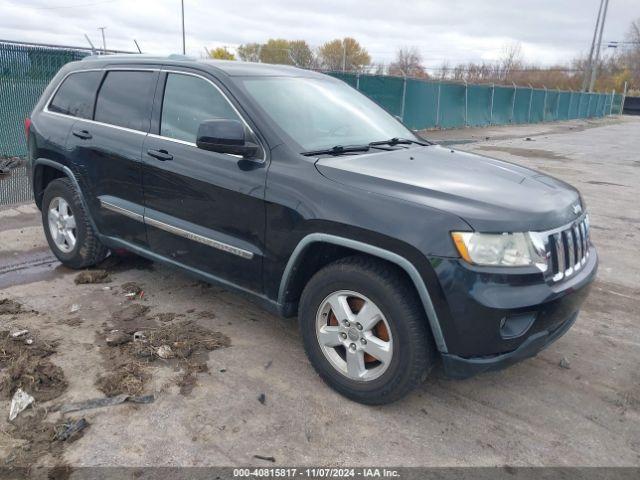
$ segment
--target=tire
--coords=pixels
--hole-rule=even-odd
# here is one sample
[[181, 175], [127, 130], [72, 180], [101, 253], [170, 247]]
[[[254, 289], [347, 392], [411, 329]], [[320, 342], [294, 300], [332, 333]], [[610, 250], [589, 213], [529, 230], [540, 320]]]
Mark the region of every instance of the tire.
[[[421, 383], [428, 375], [435, 362], [436, 352], [422, 305], [413, 286], [398, 268], [383, 261], [363, 256], [355, 256], [339, 260], [318, 271], [307, 284], [302, 294], [299, 307], [299, 321], [306, 353], [315, 370], [326, 383], [345, 397], [360, 403], [372, 405], [386, 404], [402, 398]], [[371, 331], [359, 330], [358, 317], [350, 315], [362, 311], [367, 302], [372, 302], [367, 312], [377, 311], [370, 323], [382, 318]], [[343, 305], [345, 315], [351, 318], [348, 330], [335, 313], [333, 305]], [[368, 350], [387, 361], [381, 362], [368, 354]], [[377, 350], [382, 356], [369, 348], [382, 344], [385, 348]], [[340, 338], [335, 337], [337, 321]], [[352, 370], [347, 360], [353, 360], [352, 365], [357, 365]], [[346, 343], [333, 347], [337, 341]], [[358, 355], [363, 350], [363, 361]], [[368, 316], [363, 313], [362, 320]]]
[[[80, 269], [96, 265], [102, 261], [108, 255], [108, 249], [100, 243], [95, 232], [92, 227], [80, 197], [80, 194], [68, 178], [58, 178], [48, 184], [43, 195], [42, 208], [42, 220], [46, 238], [51, 250], [61, 263], [73, 269]], [[62, 245], [53, 238], [57, 238], [61, 230], [51, 231], [55, 227], [50, 220], [50, 210], [55, 207], [59, 207], [66, 203], [65, 212], [71, 216], [75, 224], [75, 228], [71, 228], [69, 220], [62, 225], [70, 225], [62, 230], [72, 233], [75, 242], [68, 241], [68, 235], [61, 235], [67, 238]], [[59, 214], [51, 213], [54, 224], [60, 218]]]

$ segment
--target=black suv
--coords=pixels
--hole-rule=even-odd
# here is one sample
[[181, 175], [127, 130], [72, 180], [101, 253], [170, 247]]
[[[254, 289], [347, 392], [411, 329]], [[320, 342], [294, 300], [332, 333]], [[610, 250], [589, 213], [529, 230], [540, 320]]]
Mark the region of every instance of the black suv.
[[66, 65], [51, 82], [26, 123], [33, 188], [50, 247], [63, 264], [80, 269], [100, 263], [111, 249], [123, 248], [153, 260], [181, 268], [202, 279], [248, 294], [273, 312], [298, 318], [307, 355], [320, 376], [337, 391], [361, 403], [380, 404], [400, 398], [423, 380], [439, 358], [447, 376], [461, 378], [502, 367], [534, 355], [571, 328], [597, 269], [597, 256], [589, 235], [589, 220], [578, 191], [553, 177], [502, 161], [437, 146], [422, 139], [367, 98], [338, 79], [288, 66], [131, 55], [94, 57]]

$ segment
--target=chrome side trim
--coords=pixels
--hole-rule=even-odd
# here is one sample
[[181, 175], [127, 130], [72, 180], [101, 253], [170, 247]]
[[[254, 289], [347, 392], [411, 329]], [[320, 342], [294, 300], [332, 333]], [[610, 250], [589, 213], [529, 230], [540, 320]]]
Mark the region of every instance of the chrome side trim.
[[205, 281], [215, 283], [236, 292], [249, 295], [252, 298], [259, 300], [261, 305], [267, 308], [275, 314], [280, 313], [277, 304], [272, 300], [257, 292], [206, 272], [187, 265], [170, 258], [163, 256], [134, 244], [115, 237], [102, 237], [101, 240], [111, 248], [115, 248], [120, 247], [129, 250], [149, 259], [175, 267], [177, 267]]
[[145, 216], [144, 219], [145, 224], [155, 227], [168, 232], [188, 239], [241, 257], [247, 259], [252, 259], [254, 255], [252, 252], [212, 239], [178, 227]]
[[[198, 148], [196, 143], [164, 136], [149, 133], [147, 136], [153, 138], [171, 142], [180, 144], [196, 148]], [[240, 159], [245, 158], [241, 155], [226, 153], [219, 153], [222, 155], [226, 155], [232, 157]], [[263, 159], [251, 159], [251, 161], [255, 161], [261, 163], [265, 160]]]
[[159, 135], [150, 133], [148, 135], [149, 137], [168, 141], [176, 143], [193, 147], [197, 147], [196, 143], [187, 141]]
[[409, 275], [419, 294], [438, 350], [443, 353], [447, 353], [447, 348], [436, 311], [425, 283], [414, 265], [405, 258], [391, 251], [350, 239], [322, 233], [314, 233], [306, 236], [300, 241], [289, 258], [280, 282], [278, 301], [279, 305], [283, 305], [288, 286], [290, 276], [298, 258], [307, 246], [315, 242], [321, 242], [344, 246], [387, 260], [398, 265]]
[[193, 232], [165, 223], [111, 203], [101, 200], [101, 207], [132, 219], [188, 239], [217, 249], [229, 253], [239, 256], [246, 259], [252, 259], [254, 255], [252, 252], [239, 248]]
[[132, 219], [140, 222], [144, 222], [144, 216], [138, 213], [132, 211], [111, 203], [102, 200], [100, 201], [101, 207], [106, 209], [125, 216]]
[[69, 118], [74, 120], [111, 128], [136, 134], [145, 136], [148, 134], [142, 131], [116, 125], [100, 122], [94, 120], [77, 117], [56, 112], [49, 111], [48, 107], [42, 112], [49, 115], [58, 116]]

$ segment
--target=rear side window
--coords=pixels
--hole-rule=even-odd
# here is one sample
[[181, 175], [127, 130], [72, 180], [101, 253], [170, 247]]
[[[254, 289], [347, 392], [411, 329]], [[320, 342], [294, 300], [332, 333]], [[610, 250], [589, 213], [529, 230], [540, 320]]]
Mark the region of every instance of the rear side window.
[[91, 119], [93, 115], [93, 108], [97, 89], [103, 72], [99, 71], [92, 71], [88, 72], [71, 73], [63, 82], [54, 96], [48, 107], [49, 111], [86, 119]]
[[108, 71], [98, 94], [95, 112], [95, 120], [100, 122], [146, 132], [149, 128], [151, 106], [156, 74], [148, 71]]
[[204, 120], [217, 119], [226, 119], [241, 120], [225, 98], [213, 85], [201, 78], [194, 76], [170, 73], [167, 77], [162, 108], [161, 125], [161, 136], [195, 143], [199, 126]]

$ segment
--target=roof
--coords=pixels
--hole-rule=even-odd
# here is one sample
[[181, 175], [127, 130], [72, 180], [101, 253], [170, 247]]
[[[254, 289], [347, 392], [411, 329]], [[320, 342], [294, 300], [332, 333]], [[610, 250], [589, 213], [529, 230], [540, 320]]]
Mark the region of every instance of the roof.
[[83, 58], [82, 62], [93, 62], [110, 65], [117, 64], [134, 64], [138, 65], [146, 63], [179, 66], [191, 66], [202, 69], [209, 69], [224, 73], [230, 76], [298, 76], [311, 77], [326, 76], [316, 72], [292, 66], [228, 60], [198, 59], [194, 57], [179, 55], [160, 56], [141, 54], [130, 54], [128, 55], [94, 55]]

